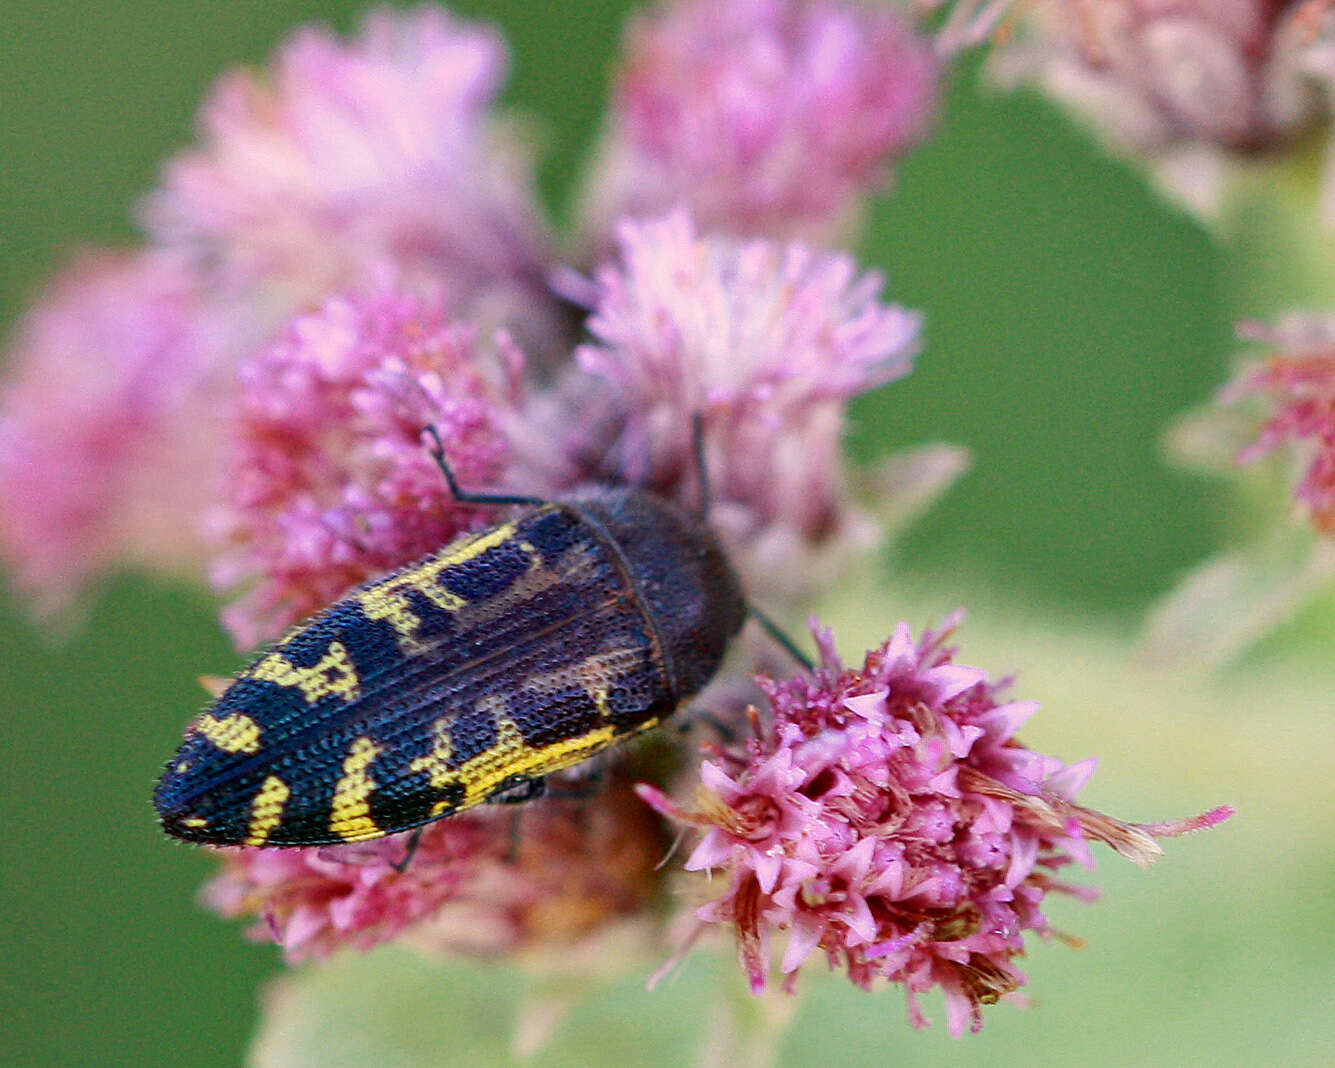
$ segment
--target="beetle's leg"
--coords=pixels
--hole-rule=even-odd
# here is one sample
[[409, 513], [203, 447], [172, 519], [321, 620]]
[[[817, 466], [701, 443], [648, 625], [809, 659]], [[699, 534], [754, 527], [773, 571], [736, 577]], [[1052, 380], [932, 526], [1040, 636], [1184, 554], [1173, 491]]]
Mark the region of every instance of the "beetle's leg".
[[407, 869], [418, 849], [425, 825], [414, 828], [409, 837], [405, 854], [400, 861], [392, 863], [391, 867], [402, 875]]
[[545, 778], [524, 778], [516, 782], [503, 786], [485, 799], [487, 804], [521, 804], [542, 797], [547, 791], [547, 783]]
[[807, 671], [814, 671], [815, 664], [776, 623], [760, 610], [753, 605], [748, 604], [747, 609], [749, 615], [765, 630], [767, 634]]

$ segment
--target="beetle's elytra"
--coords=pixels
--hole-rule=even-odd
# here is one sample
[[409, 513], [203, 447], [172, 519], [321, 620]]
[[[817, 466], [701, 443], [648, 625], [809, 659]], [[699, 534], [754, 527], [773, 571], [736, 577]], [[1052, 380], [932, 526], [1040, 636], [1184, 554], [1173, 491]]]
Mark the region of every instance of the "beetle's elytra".
[[212, 708], [196, 718], [156, 787], [155, 804], [165, 831], [188, 841], [221, 845], [309, 846], [371, 839], [416, 827], [543, 778], [657, 723], [711, 679], [746, 615], [745, 601], [725, 554], [708, 527], [669, 502], [636, 490], [607, 490], [598, 495], [531, 508], [517, 518], [459, 540], [419, 562], [360, 588], [298, 627], [241, 673]]

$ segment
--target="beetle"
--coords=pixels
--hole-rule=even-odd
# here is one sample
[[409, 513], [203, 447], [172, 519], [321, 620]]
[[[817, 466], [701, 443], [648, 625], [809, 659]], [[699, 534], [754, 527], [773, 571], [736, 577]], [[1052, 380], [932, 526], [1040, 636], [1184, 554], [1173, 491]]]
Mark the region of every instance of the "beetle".
[[513, 518], [453, 542], [426, 558], [360, 587], [295, 628], [240, 673], [211, 708], [194, 719], [154, 790], [161, 827], [175, 838], [215, 845], [312, 846], [369, 840], [412, 829], [488, 800], [532, 796], [545, 777], [654, 727], [710, 681], [749, 613], [737, 576], [706, 520], [644, 490], [611, 487], [561, 501], [464, 493], [456, 484], [437, 433], [429, 427], [436, 462], [459, 502], [519, 507]]

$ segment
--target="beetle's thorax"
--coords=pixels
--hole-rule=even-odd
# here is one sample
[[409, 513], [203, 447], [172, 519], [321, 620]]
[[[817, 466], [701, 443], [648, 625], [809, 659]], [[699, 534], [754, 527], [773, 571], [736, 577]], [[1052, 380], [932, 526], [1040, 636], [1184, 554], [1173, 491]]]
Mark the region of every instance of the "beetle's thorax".
[[746, 607], [740, 584], [718, 539], [705, 523], [668, 501], [638, 489], [614, 489], [562, 503], [601, 533], [625, 564], [629, 578], [660, 635], [677, 697], [683, 699], [699, 691], [717, 670], [730, 643], [745, 621]]

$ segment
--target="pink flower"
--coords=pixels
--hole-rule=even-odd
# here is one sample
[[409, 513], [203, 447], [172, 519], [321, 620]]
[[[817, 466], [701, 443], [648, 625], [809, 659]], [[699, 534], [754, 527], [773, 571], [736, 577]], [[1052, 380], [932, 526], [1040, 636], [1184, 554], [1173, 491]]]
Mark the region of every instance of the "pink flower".
[[[1251, 355], [1214, 399], [1180, 418], [1167, 437], [1169, 454], [1184, 467], [1217, 478], [1238, 479], [1238, 467], [1274, 457], [1259, 481], [1272, 489], [1279, 481], [1292, 482], [1292, 508], [1269, 506], [1269, 516], [1248, 537], [1212, 555], [1186, 573], [1148, 614], [1141, 654], [1150, 662], [1176, 667], [1221, 667], [1300, 615], [1304, 608], [1335, 585], [1335, 390], [1335, 316], [1295, 312], [1271, 324], [1249, 321], [1238, 324], [1238, 336], [1272, 350], [1264, 360]], [[1296, 512], [1308, 525], [1292, 523], [1289, 512]], [[1268, 492], [1256, 500], [1274, 500]]]
[[1218, 199], [1219, 166], [1227, 157], [1252, 155], [1288, 146], [1315, 122], [1326, 108], [1315, 89], [1318, 83], [1335, 84], [1335, 67], [1318, 70], [1316, 9], [1304, 0], [1035, 0], [1020, 6], [1015, 30], [993, 56], [994, 69], [1007, 81], [1032, 81], [1077, 113], [1119, 150], [1150, 162], [1176, 194], [1191, 207], [1212, 212]]
[[225, 917], [259, 916], [262, 920], [248, 932], [255, 941], [269, 939], [282, 947], [289, 964], [324, 957], [345, 945], [365, 950], [395, 937], [460, 892], [460, 886], [476, 861], [504, 839], [504, 829], [494, 821], [469, 814], [432, 824], [422, 836], [417, 849], [402, 873], [393, 866], [408, 855], [408, 835], [399, 835], [362, 845], [304, 849], [242, 848], [217, 850], [223, 864], [220, 873], [203, 889], [203, 902]]
[[703, 416], [712, 521], [728, 542], [739, 568], [767, 592], [801, 593], [820, 580], [817, 556], [829, 564], [852, 546], [876, 541], [877, 523], [852, 502], [841, 447], [846, 405], [853, 396], [906, 374], [918, 342], [919, 318], [909, 310], [880, 302], [881, 277], [860, 271], [849, 257], [791, 245], [700, 236], [685, 213], [660, 220], [624, 223], [619, 232], [621, 259], [598, 272], [598, 299], [587, 326], [594, 340], [576, 351], [577, 363], [595, 380], [581, 379], [573, 401], [583, 411], [571, 449], [590, 478], [644, 485], [694, 508], [700, 493], [692, 447], [692, 417]]
[[226, 611], [225, 620], [242, 647], [276, 636], [284, 627], [332, 601], [358, 583], [440, 548], [459, 534], [491, 523], [495, 512], [456, 504], [420, 433], [428, 423], [437, 427], [461, 487], [482, 490], [501, 481], [512, 456], [507, 428], [520, 421], [522, 357], [502, 334], [492, 347], [480, 346], [475, 329], [452, 320], [433, 303], [383, 286], [375, 294], [332, 297], [320, 309], [294, 319], [272, 344], [241, 368], [241, 395], [235, 416], [235, 442], [224, 487], [226, 502], [213, 524], [226, 549], [214, 571], [220, 588], [249, 585], [249, 591]]
[[1301, 0], [1088, 0], [1075, 4], [1057, 0], [1034, 0], [1021, 9], [1028, 16], [1021, 26], [1031, 32], [1008, 46], [1002, 62], [1028, 61], [1028, 73], [1056, 95], [1084, 112], [1115, 142], [1142, 150], [1181, 140], [1202, 140], [1245, 152], [1291, 137], [1299, 123], [1311, 116], [1312, 99], [1303, 95], [1296, 84], [1298, 72], [1281, 62], [1294, 42], [1288, 20], [1303, 7]]
[[226, 917], [258, 916], [250, 937], [280, 944], [289, 963], [324, 957], [342, 946], [365, 949], [399, 936], [434, 952], [504, 953], [535, 945], [553, 946], [573, 941], [615, 918], [644, 912], [657, 888], [656, 866], [669, 846], [660, 821], [622, 785], [600, 791], [589, 801], [542, 801], [515, 811], [495, 807], [476, 809], [427, 825], [407, 865], [407, 834], [358, 845], [310, 849], [243, 848], [219, 850], [224, 868], [204, 890], [205, 903]]
[[427, 6], [403, 13], [382, 7], [366, 17], [359, 35], [346, 44], [318, 26], [300, 29], [284, 44], [267, 72], [233, 71], [219, 82], [200, 117], [201, 142], [166, 165], [162, 187], [144, 204], [144, 220], [156, 240], [187, 251], [216, 275], [218, 285], [250, 293], [261, 312], [277, 307], [278, 317], [333, 290], [361, 284], [369, 272], [388, 262], [409, 285], [426, 278], [454, 310], [490, 327], [505, 322], [531, 347], [559, 332], [554, 306], [545, 289], [549, 244], [531, 189], [530, 163], [516, 140], [493, 124], [490, 111], [507, 65], [503, 44], [495, 32]]
[[680, 204], [690, 209], [704, 228], [747, 235], [798, 236], [828, 244], [847, 231], [865, 195], [887, 182], [892, 162], [923, 138], [935, 110], [938, 70], [930, 48], [893, 10], [828, 0], [676, 0], [634, 19], [627, 34], [624, 61], [616, 87], [610, 124], [585, 201], [585, 229], [594, 248], [610, 240], [614, 220], [623, 215], [657, 215]]
[[773, 720], [745, 744], [704, 763], [694, 809], [683, 809], [653, 787], [639, 786], [640, 795], [663, 814], [705, 831], [685, 868], [727, 872], [727, 890], [696, 913], [703, 924], [731, 923], [754, 992], [763, 989], [771, 966], [770, 943], [775, 933], [788, 932], [779, 968], [791, 990], [799, 969], [818, 949], [864, 990], [880, 978], [904, 985], [914, 1027], [926, 1026], [917, 997], [936, 985], [945, 993], [951, 1034], [981, 1029], [981, 1006], [1012, 994], [1026, 982], [1013, 960], [1024, 951], [1023, 932], [1051, 933], [1040, 907], [1049, 890], [1090, 896], [1055, 879], [1058, 871], [1073, 862], [1092, 869], [1089, 841], [1101, 841], [1143, 866], [1162, 853], [1155, 839], [1209, 827], [1232, 815], [1226, 806], [1191, 820], [1159, 825], [1129, 825], [1076, 804], [1072, 798], [1093, 772], [1092, 760], [1070, 766], [1022, 746], [1013, 735], [1038, 708], [1035, 702], [1005, 702], [982, 671], [953, 663], [952, 621], [914, 641], [904, 624], [856, 670], [842, 667], [828, 631], [815, 630], [823, 661], [816, 672], [782, 681], [761, 680]]
[[1223, 399], [1231, 402], [1256, 393], [1264, 397], [1270, 411], [1255, 440], [1236, 455], [1238, 464], [1249, 464], [1282, 447], [1291, 447], [1306, 470], [1293, 491], [1295, 500], [1309, 515], [1314, 526], [1323, 534], [1335, 534], [1335, 321], [1329, 318], [1293, 316], [1272, 327], [1257, 323], [1245, 323], [1240, 331], [1244, 337], [1272, 346], [1279, 351], [1264, 362], [1245, 369], [1224, 392]]
[[198, 513], [216, 489], [222, 428], [219, 408], [228, 391], [223, 362], [235, 345], [235, 326], [208, 300], [198, 278], [173, 254], [87, 253], [58, 276], [16, 330], [0, 400], [0, 547], [16, 570], [19, 583], [53, 609], [68, 604], [82, 584], [104, 569], [131, 561], [166, 570], [187, 568], [200, 559]]
[[[374, 12], [351, 44], [313, 27], [296, 33], [264, 77], [241, 70], [222, 80], [202, 118], [204, 144], [174, 159], [144, 213], [159, 247], [141, 255], [93, 257], [68, 273], [20, 329], [0, 421], [0, 483], [13, 503], [0, 518], [0, 543], [19, 571], [19, 581], [54, 605], [66, 602], [88, 576], [119, 561], [140, 561], [159, 571], [198, 564], [202, 512], [218, 497], [224, 432], [237, 364], [293, 311], [344, 287], [363, 287], [385, 276], [477, 323], [484, 336], [506, 321], [539, 360], [568, 356], [567, 324], [544, 283], [550, 249], [530, 191], [527, 159], [494, 128], [488, 115], [505, 63], [497, 35], [426, 7], [410, 13]], [[252, 511], [248, 520], [223, 525], [246, 548], [219, 568], [224, 585], [265, 575], [274, 582], [231, 613], [236, 634], [249, 642], [319, 602], [310, 600], [394, 550], [377, 532], [363, 561], [341, 560], [350, 532], [319, 530], [333, 515], [295, 514], [321, 496], [294, 504], [284, 468], [271, 491], [258, 488], [264, 476], [239, 465], [231, 503]], [[257, 518], [264, 494], [297, 510]], [[473, 345], [461, 327], [447, 348]], [[329, 574], [311, 584], [323, 552]], [[455, 532], [427, 516], [420, 526]], [[285, 551], [276, 547], [289, 533], [298, 540]], [[465, 372], [456, 392], [475, 388]]]

